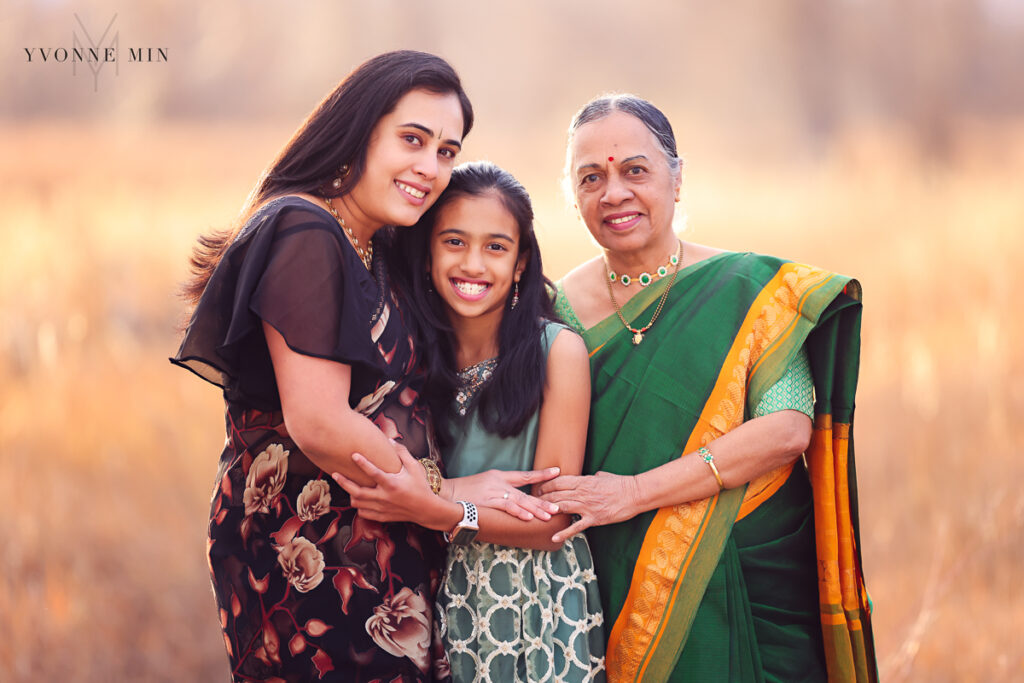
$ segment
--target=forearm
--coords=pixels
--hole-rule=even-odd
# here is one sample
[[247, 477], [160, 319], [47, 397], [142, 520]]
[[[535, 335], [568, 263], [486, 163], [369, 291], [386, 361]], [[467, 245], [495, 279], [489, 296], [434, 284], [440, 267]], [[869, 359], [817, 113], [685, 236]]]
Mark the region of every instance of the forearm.
[[571, 520], [569, 516], [564, 514], [554, 515], [548, 522], [537, 519], [527, 522], [511, 516], [501, 511], [490, 508], [478, 508], [480, 530], [476, 537], [477, 541], [500, 545], [551, 551], [558, 549], [562, 545], [552, 541], [553, 535], [569, 526]]
[[357, 452], [386, 472], [397, 472], [402, 466], [389, 439], [365, 416], [351, 409], [348, 402], [351, 386], [351, 367], [345, 364], [301, 354], [290, 349], [281, 333], [268, 323], [263, 322], [263, 330], [274, 368], [285, 424], [290, 436], [309, 459], [324, 471], [342, 473], [363, 484], [373, 484], [353, 463], [350, 454]]
[[289, 420], [289, 414], [285, 414], [286, 426], [297, 445], [314, 464], [326, 472], [339, 472], [363, 485], [372, 486], [374, 482], [352, 462], [351, 453], [360, 453], [380, 469], [389, 473], [397, 472], [402, 466], [391, 441], [368, 418], [345, 407], [336, 411], [323, 410]]
[[[770, 471], [789, 464], [803, 453], [809, 441], [811, 428], [809, 419], [801, 413], [786, 410], [750, 420], [715, 440], [708, 445], [725, 488], [734, 488], [745, 484]], [[719, 491], [719, 487], [710, 467], [698, 453], [692, 452], [663, 465], [636, 476], [636, 513], [710, 497]]]

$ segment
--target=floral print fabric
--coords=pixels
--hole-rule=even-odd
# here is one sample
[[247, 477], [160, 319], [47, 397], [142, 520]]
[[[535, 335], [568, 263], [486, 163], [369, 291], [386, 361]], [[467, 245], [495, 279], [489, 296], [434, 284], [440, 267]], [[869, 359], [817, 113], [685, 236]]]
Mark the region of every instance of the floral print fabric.
[[445, 550], [439, 534], [411, 524], [383, 524], [363, 519], [350, 504], [348, 495], [299, 449], [286, 428], [261, 324], [270, 323], [296, 352], [349, 364], [351, 371], [350, 405], [416, 456], [439, 459], [429, 446], [426, 414], [419, 401], [415, 350], [378, 258], [374, 273], [367, 272], [331, 215], [298, 197], [270, 203], [252, 218], [220, 262], [196, 310], [175, 361], [224, 389], [227, 437], [212, 495], [207, 549], [213, 586], [233, 681], [427, 681], [448, 679], [447, 660], [434, 634], [433, 609]]
[[[229, 408], [230, 439], [221, 460], [221, 470], [212, 503], [208, 552], [225, 644], [231, 662], [233, 681], [337, 680], [342, 681], [432, 681], [435, 658], [443, 657], [439, 646], [431, 640], [433, 596], [438, 586], [441, 545], [436, 534], [413, 525], [383, 524], [363, 519], [348, 503], [347, 494], [306, 458], [288, 437], [280, 414]], [[447, 666], [442, 660], [436, 667], [443, 673]]]

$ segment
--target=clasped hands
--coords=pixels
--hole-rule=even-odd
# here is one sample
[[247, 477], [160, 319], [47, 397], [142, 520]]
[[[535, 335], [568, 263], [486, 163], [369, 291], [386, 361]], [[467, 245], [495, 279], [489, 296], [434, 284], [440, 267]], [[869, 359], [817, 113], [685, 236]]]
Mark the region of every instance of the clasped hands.
[[[552, 541], [560, 543], [589, 527], [619, 522], [629, 519], [642, 511], [641, 494], [635, 477], [602, 472], [586, 476], [559, 475], [557, 466], [543, 470], [523, 471], [490, 470], [474, 475], [443, 480], [440, 495], [449, 500], [467, 500], [482, 506], [500, 510], [525, 521], [536, 518], [546, 521], [559, 512], [573, 515], [573, 523], [553, 536]], [[434, 495], [429, 486], [423, 465], [401, 444], [395, 443], [395, 449], [401, 461], [401, 469], [394, 473], [385, 472], [358, 453], [352, 454], [353, 462], [376, 483], [373, 487], [362, 486], [337, 472], [331, 476], [350, 495], [352, 504], [366, 518], [381, 522], [416, 521], [431, 502]], [[535, 497], [524, 493], [517, 487], [534, 484]]]
[[[352, 461], [374, 482], [376, 486], [363, 486], [337, 472], [330, 475], [350, 496], [352, 506], [356, 507], [365, 518], [380, 522], [417, 521], [434, 499], [423, 465], [402, 445], [393, 442], [397, 454], [401, 462], [401, 469], [393, 474], [382, 470], [359, 453], [352, 454]], [[548, 520], [559, 511], [558, 505], [524, 493], [518, 487], [546, 482], [558, 476], [559, 468], [553, 467], [542, 470], [522, 471], [490, 470], [474, 475], [442, 480], [440, 496], [450, 501], [459, 500], [471, 501], [479, 506], [497, 509], [525, 521], [536, 519]]]

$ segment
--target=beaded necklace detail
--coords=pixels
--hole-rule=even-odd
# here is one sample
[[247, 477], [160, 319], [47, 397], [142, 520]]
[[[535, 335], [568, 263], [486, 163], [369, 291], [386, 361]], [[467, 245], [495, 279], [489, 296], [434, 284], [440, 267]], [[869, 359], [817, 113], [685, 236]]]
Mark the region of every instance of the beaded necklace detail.
[[337, 211], [333, 205], [331, 197], [323, 197], [330, 212], [350, 239], [356, 251], [367, 270], [372, 272], [372, 265], [373, 249], [372, 238], [369, 240], [365, 249], [362, 246], [351, 228], [349, 228], [344, 220]]
[[643, 341], [644, 335], [654, 324], [660, 314], [677, 277], [683, 254], [683, 244], [681, 240], [677, 240], [678, 244], [676, 253], [674, 257], [674, 269], [669, 283], [661, 296], [655, 312], [647, 325], [638, 329], [631, 326], [622, 313], [621, 308], [617, 302], [614, 295], [611, 278], [606, 281], [611, 302], [619, 319], [629, 332], [633, 333], [632, 340], [633, 345], [637, 346]]
[[497, 364], [497, 357], [481, 361], [458, 371], [459, 387], [456, 395], [457, 411], [463, 418], [467, 413], [470, 403], [481, 387], [490, 379]]
[[667, 276], [671, 267], [677, 266], [679, 262], [678, 251], [669, 256], [668, 263], [657, 268], [654, 275], [645, 271], [636, 276], [631, 276], [624, 273], [620, 274], [609, 269], [606, 261], [606, 272], [610, 283], [619, 282], [624, 286], [629, 286], [634, 283], [638, 283], [642, 287], [647, 287], [657, 279], [663, 278]]

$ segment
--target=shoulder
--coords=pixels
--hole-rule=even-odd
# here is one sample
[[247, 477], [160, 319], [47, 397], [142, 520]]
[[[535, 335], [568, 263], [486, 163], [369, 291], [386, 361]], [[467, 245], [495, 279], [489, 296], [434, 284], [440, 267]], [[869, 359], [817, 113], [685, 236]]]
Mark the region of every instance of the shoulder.
[[242, 238], [255, 231], [264, 231], [279, 232], [295, 227], [318, 228], [337, 237], [341, 236], [340, 229], [333, 217], [310, 196], [304, 195], [286, 195], [270, 199], [254, 209], [246, 221], [239, 238]]
[[859, 292], [859, 285], [852, 278], [815, 265], [793, 261], [775, 256], [747, 252], [743, 254], [738, 267], [755, 279], [770, 279], [782, 289], [790, 292], [799, 299], [809, 292], [824, 287], [825, 291], [840, 291], [852, 282]]
[[276, 216], [292, 216], [308, 222], [319, 223], [333, 227], [337, 227], [337, 221], [312, 195], [300, 194], [279, 196], [270, 200], [260, 207], [260, 211], [265, 211]]
[[548, 364], [553, 365], [589, 363], [588, 351], [581, 336], [564, 324], [552, 321], [545, 321], [544, 334], [549, 347], [548, 354]]
[[682, 240], [684, 250], [683, 265], [688, 265], [706, 260], [710, 258], [722, 255], [731, 255], [737, 253], [711, 246]]
[[362, 264], [336, 219], [311, 196], [303, 195], [286, 195], [268, 200], [253, 211], [232, 246], [244, 253], [252, 253], [269, 258], [273, 253], [293, 259], [301, 254], [303, 259], [310, 259], [327, 268], [339, 268], [344, 271], [361, 272], [354, 266]]
[[602, 256], [597, 256], [582, 263], [571, 270], [558, 281], [559, 289], [569, 296], [576, 291], [588, 289], [590, 285], [596, 280], [601, 281], [605, 271]]
[[560, 297], [579, 320], [589, 319], [593, 310], [598, 308], [606, 295], [605, 286], [606, 271], [603, 258], [599, 255], [579, 265], [564, 276], [557, 284]]
[[693, 243], [685, 243], [686, 251], [691, 255], [684, 259], [688, 265], [704, 262], [713, 262], [724, 268], [729, 277], [744, 275], [757, 279], [784, 273], [798, 269], [814, 269], [814, 267], [803, 264], [798, 264], [783, 258], [754, 252], [735, 252]]

